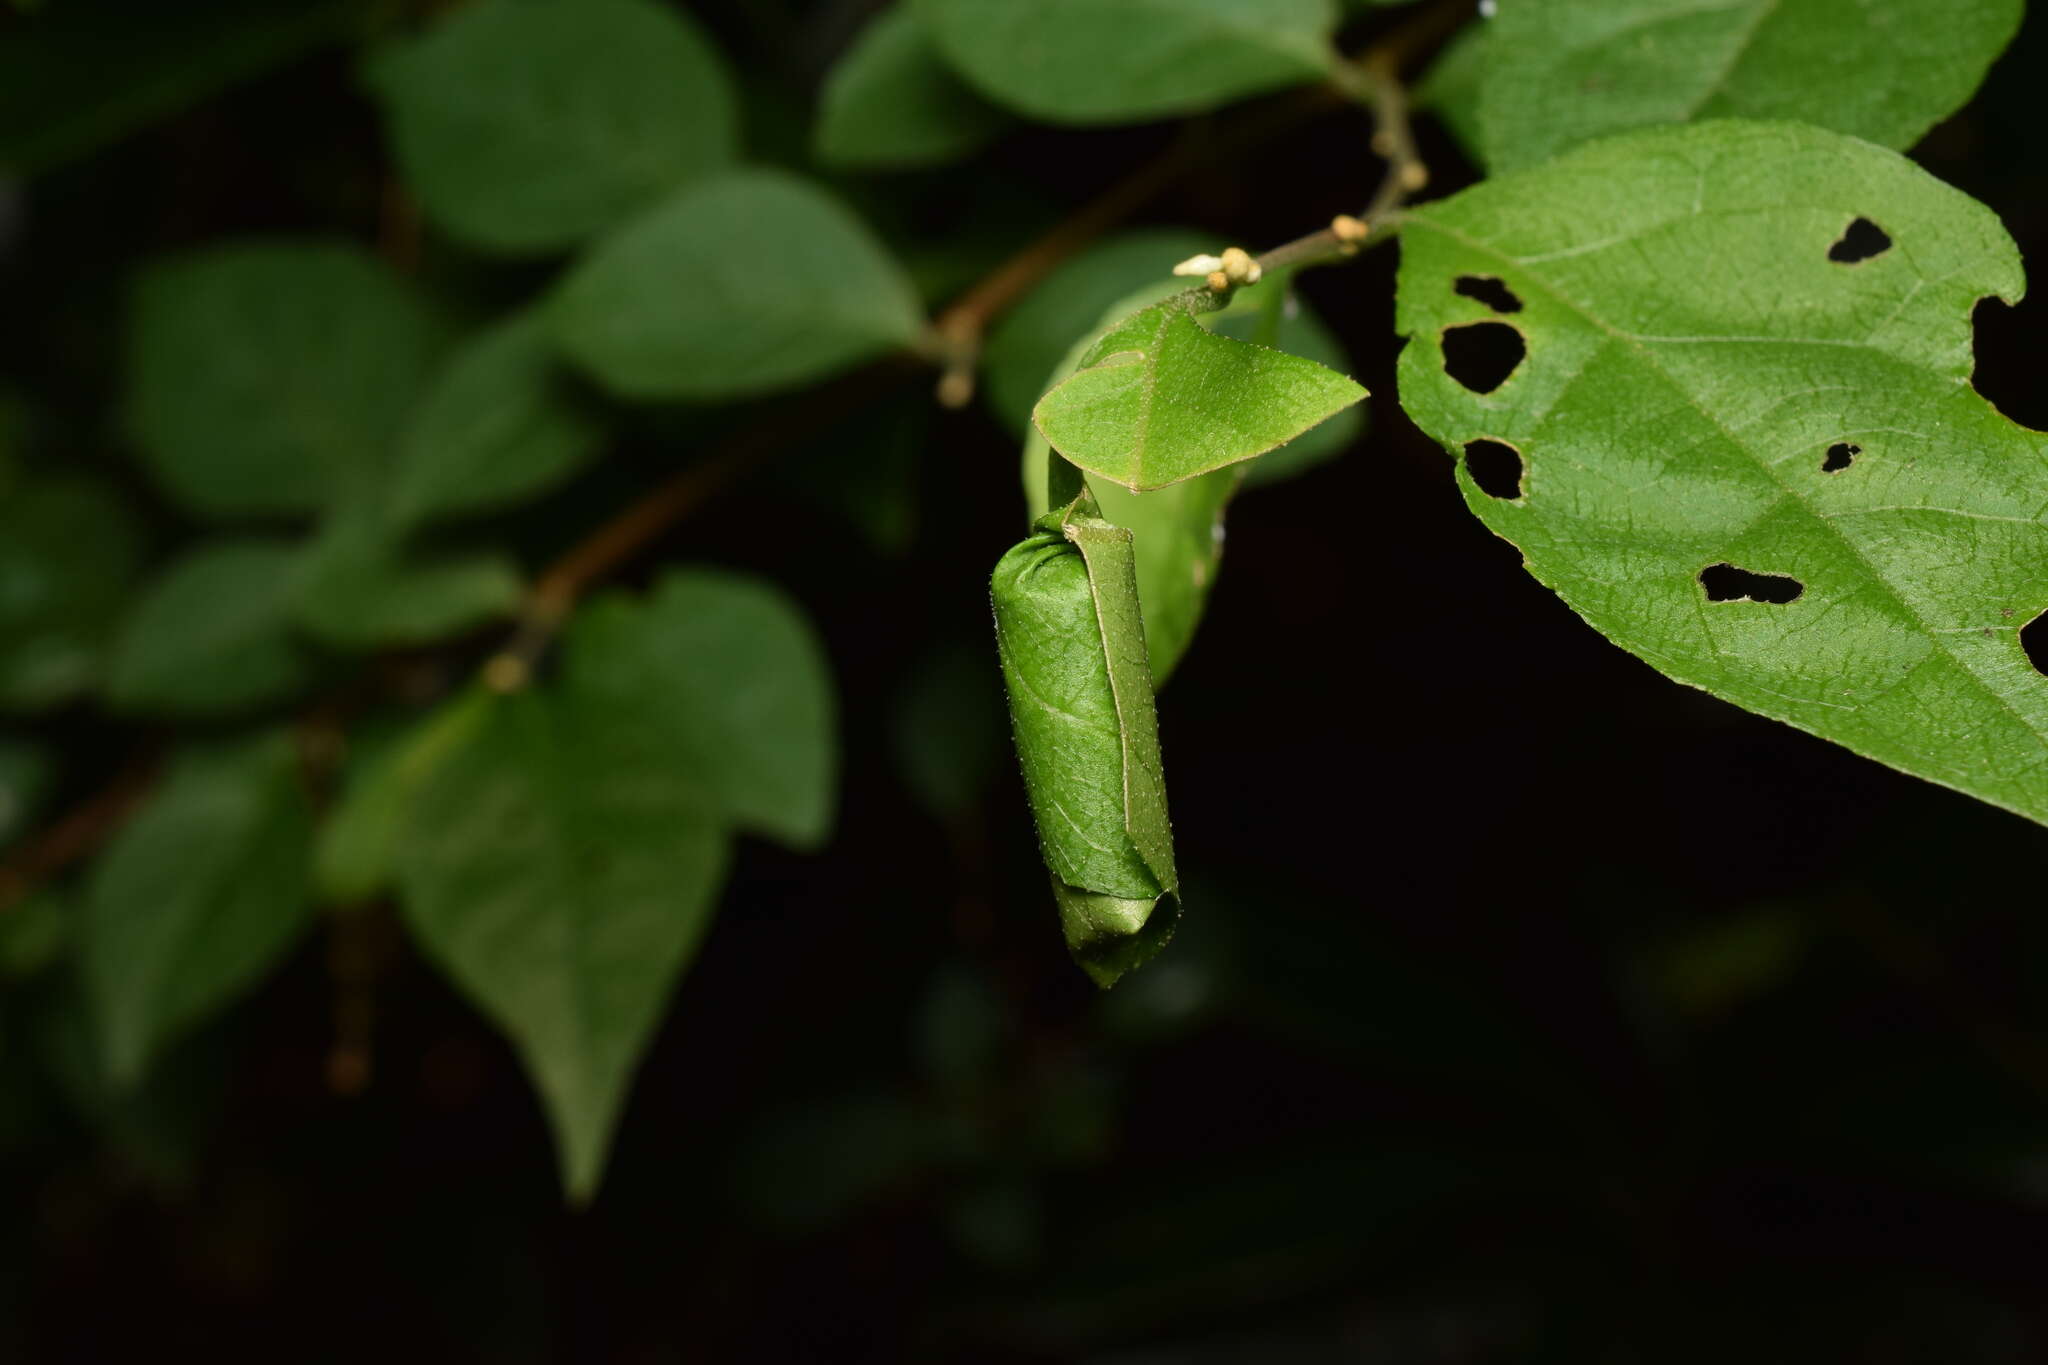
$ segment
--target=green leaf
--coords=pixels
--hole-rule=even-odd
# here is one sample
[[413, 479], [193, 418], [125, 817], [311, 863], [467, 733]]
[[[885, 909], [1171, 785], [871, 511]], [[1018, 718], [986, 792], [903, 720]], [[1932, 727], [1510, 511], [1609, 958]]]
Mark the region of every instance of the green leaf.
[[422, 946], [514, 1041], [536, 1081], [557, 1134], [565, 1184], [579, 1202], [594, 1193], [632, 1073], [659, 1021], [674, 980], [691, 957], [710, 919], [727, 861], [727, 838], [719, 820], [700, 806], [695, 786], [659, 757], [599, 743], [576, 708], [535, 693], [492, 698], [483, 717], [417, 790], [398, 847], [398, 873], [407, 920]]
[[64, 891], [45, 888], [0, 913], [0, 980], [15, 982], [30, 980], [62, 961], [70, 946], [79, 910]]
[[[1239, 289], [1224, 310], [1197, 319], [1216, 334], [1282, 351], [1340, 374], [1351, 367], [1350, 357], [1339, 340], [1290, 288], [1288, 280], [1275, 273], [1255, 285]], [[1289, 441], [1242, 467], [1243, 485], [1250, 489], [1292, 479], [1342, 454], [1359, 441], [1365, 429], [1367, 413], [1361, 404], [1335, 413]]]
[[[1459, 483], [1472, 510], [1523, 551], [1528, 568], [1598, 629], [1670, 676], [1886, 763], [2039, 820], [2048, 820], [2048, 681], [2029, 662], [2018, 631], [2048, 607], [2048, 526], [2043, 523], [2044, 437], [2013, 425], [1970, 388], [1972, 307], [1983, 295], [2018, 300], [2024, 283], [2016, 250], [1993, 213], [1882, 148], [1802, 125], [1720, 122], [1624, 135], [1412, 212], [1404, 228], [1397, 325], [1411, 339], [1400, 360], [1401, 401], [1420, 426], [1456, 454], [1473, 441], [1500, 466], [1481, 489], [1464, 458]], [[1471, 326], [1513, 326], [1529, 353], [1499, 387], [1477, 393], [1444, 372], [1445, 336]], [[1851, 264], [1833, 249], [1859, 217], [1889, 236], [1889, 248]], [[1507, 315], [1457, 289], [1461, 279], [1498, 279], [1521, 306]]]
[[303, 556], [288, 590], [291, 619], [322, 641], [338, 649], [357, 651], [427, 643], [509, 615], [519, 602], [523, 586], [517, 569], [504, 555], [490, 551], [410, 556], [387, 526], [367, 517], [345, 516], [332, 521]]
[[1295, 356], [1213, 335], [1197, 323], [1188, 297], [1181, 296], [1140, 311], [1099, 338], [1083, 357], [1079, 369], [1040, 400], [1033, 420], [1052, 446], [1077, 467], [1135, 491], [1157, 489], [1257, 456], [1291, 439], [1365, 396], [1365, 391], [1348, 378]]
[[822, 93], [815, 139], [818, 158], [829, 164], [850, 168], [891, 169], [939, 165], [958, 160], [991, 141], [1010, 122], [1004, 113], [985, 102], [942, 61], [919, 19], [909, 8], [898, 7], [876, 15], [828, 74]]
[[539, 316], [518, 314], [473, 336], [442, 367], [400, 430], [390, 496], [392, 521], [408, 528], [430, 519], [499, 508], [547, 491], [590, 461], [600, 450], [605, 431], [598, 417], [570, 391]]
[[1480, 108], [1491, 59], [1490, 51], [1493, 23], [1473, 23], [1459, 30], [1440, 52], [1414, 90], [1416, 111], [1430, 113], [1448, 129], [1458, 146], [1475, 165], [1484, 165], [1484, 139], [1480, 124]]
[[623, 397], [647, 400], [721, 400], [794, 387], [916, 340], [922, 326], [919, 302], [909, 281], [867, 229], [836, 200], [810, 183], [777, 171], [736, 172], [684, 191], [609, 237], [572, 269], [551, 302], [551, 324], [570, 357]]
[[991, 578], [998, 647], [1023, 774], [1069, 949], [1090, 977], [1105, 988], [1155, 954], [1170, 936], [1179, 912], [1178, 889], [1129, 532], [1091, 517], [1070, 516], [1053, 526], [1054, 517], [1003, 557]]
[[285, 736], [271, 736], [224, 751], [191, 754], [177, 763], [151, 802], [120, 833], [92, 869], [87, 885], [81, 959], [110, 1074], [119, 1084], [134, 1084], [155, 1051], [249, 989], [290, 949], [308, 923], [310, 815], [299, 781], [294, 748]]
[[668, 572], [642, 602], [620, 592], [600, 596], [579, 611], [563, 642], [564, 695], [614, 744], [655, 758], [731, 822], [803, 849], [817, 847], [830, 832], [836, 785], [835, 695], [825, 652], [799, 608], [777, 589], [762, 581], [707, 569]]
[[1486, 46], [1478, 112], [1487, 165], [1496, 173], [1527, 167], [1592, 138], [1653, 124], [1735, 116], [1800, 120], [1903, 149], [1967, 101], [2019, 25], [2023, 0], [1715, 0], [1521, 0], [1501, 6]]
[[383, 103], [399, 162], [428, 214], [453, 235], [482, 248], [511, 254], [562, 249], [645, 208], [671, 190], [731, 163], [738, 153], [736, 97], [718, 53], [684, 12], [642, 0], [483, 0], [460, 9], [427, 35], [385, 55], [370, 67], [370, 86]]
[[1078, 124], [1133, 121], [1197, 112], [1247, 95], [1322, 79], [1335, 58], [1330, 41], [1338, 16], [1332, 0], [915, 0], [914, 8], [949, 61], [988, 96], [1041, 121]]
[[40, 1066], [96, 1138], [159, 1192], [189, 1196], [205, 1140], [213, 1129], [228, 1092], [232, 1059], [222, 1028], [202, 1028], [160, 1051], [142, 1075], [130, 1079], [110, 1074], [106, 1059], [105, 1020], [95, 1017], [96, 1004], [77, 971], [63, 971], [37, 984], [27, 1023]]
[[124, 0], [89, 4], [59, 2], [10, 22], [0, 53], [0, 170], [27, 176], [93, 151], [255, 75], [284, 64], [325, 43], [343, 39], [361, 20], [367, 7], [358, 0], [280, 5], [273, 0]]
[[[1192, 642], [1222, 560], [1224, 511], [1240, 487], [1278, 481], [1336, 456], [1356, 440], [1363, 426], [1363, 409], [1345, 410], [1261, 458], [1153, 492], [1137, 494], [1095, 476], [1086, 481], [1105, 519], [1134, 532], [1137, 583], [1154, 686], [1163, 686]], [[1198, 322], [1245, 341], [1270, 326], [1282, 350], [1330, 365], [1347, 363], [1341, 344], [1303, 307], [1288, 314], [1282, 294], [1287, 282], [1277, 278], [1240, 290], [1225, 310], [1198, 315]], [[1027, 503], [1034, 519], [1047, 511], [1048, 442], [1034, 427], [1024, 445], [1023, 474]], [[1052, 377], [1055, 384], [1064, 379], [1095, 344], [1096, 336], [1169, 287], [1156, 283], [1110, 307], [1093, 333], [1076, 343]]]
[[433, 710], [419, 722], [352, 769], [335, 807], [320, 828], [315, 854], [314, 875], [320, 897], [326, 904], [347, 907], [363, 904], [392, 889], [396, 850], [419, 790], [453, 756], [465, 747], [493, 708], [493, 694], [475, 686]]
[[388, 466], [391, 441], [440, 350], [440, 330], [395, 277], [379, 262], [352, 246], [244, 242], [157, 265], [141, 281], [132, 328], [126, 411], [132, 435], [168, 493], [201, 517], [226, 518], [314, 512], [375, 497]]
[[4, 847], [27, 829], [38, 813], [55, 776], [50, 751], [41, 745], [9, 736], [0, 736], [0, 847]]
[[1106, 483], [1095, 497], [1104, 519], [1132, 530], [1138, 595], [1142, 606], [1149, 665], [1155, 687], [1163, 686], [1192, 643], [1223, 559], [1225, 511], [1253, 465], [1228, 468], [1142, 495]]
[[[1177, 261], [1218, 248], [1216, 237], [1189, 229], [1143, 229], [1110, 237], [1061, 264], [1000, 319], [989, 334], [982, 357], [984, 394], [1003, 422], [1019, 432], [1030, 432], [1030, 412], [1072, 354], [1077, 343], [1138, 308], [1186, 289], [1188, 280], [1170, 274]], [[1124, 309], [1113, 317], [1107, 315], [1121, 304]]]
[[[1072, 374], [1100, 336], [1136, 311], [1184, 290], [1187, 281], [1166, 275], [1166, 263], [1215, 246], [1214, 240], [1188, 231], [1138, 233], [1077, 258], [1033, 292], [992, 335], [985, 354], [987, 393], [998, 413], [1026, 434], [1023, 477], [1031, 518], [1044, 515], [1047, 443], [1029, 419], [1039, 397]], [[1238, 290], [1224, 310], [1196, 314], [1198, 323], [1221, 335], [1274, 348], [1341, 372], [1350, 363], [1344, 348], [1327, 326], [1275, 277]], [[1338, 413], [1246, 466], [1245, 483], [1256, 486], [1284, 480], [1337, 456], [1359, 439], [1365, 424], [1365, 409], [1355, 406]], [[1090, 484], [1098, 498], [1123, 491], [1099, 478]], [[1141, 562], [1141, 598], [1150, 602]], [[1116, 525], [1135, 525], [1110, 515]], [[1277, 326], [1269, 326], [1277, 306]]]
[[290, 632], [290, 605], [302, 552], [289, 542], [264, 539], [236, 539], [203, 543], [167, 568], [136, 601], [120, 632], [111, 663], [108, 690], [114, 704], [127, 711], [185, 716], [210, 716], [243, 710], [291, 696], [311, 678], [311, 660]]
[[140, 530], [127, 504], [102, 482], [82, 477], [60, 477], [25, 483], [0, 492], [0, 711], [37, 711], [66, 701], [98, 684], [108, 643], [141, 557]]

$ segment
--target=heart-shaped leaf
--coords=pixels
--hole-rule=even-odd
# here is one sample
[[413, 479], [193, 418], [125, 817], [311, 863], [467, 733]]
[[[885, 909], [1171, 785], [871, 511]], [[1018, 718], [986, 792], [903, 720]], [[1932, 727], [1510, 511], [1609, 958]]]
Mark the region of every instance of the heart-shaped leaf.
[[[1411, 212], [1404, 228], [1397, 325], [1412, 339], [1400, 361], [1401, 402], [1416, 422], [1461, 459], [1460, 485], [1474, 512], [1523, 551], [1528, 568], [1597, 628], [1668, 675], [1922, 777], [2048, 822], [2048, 680], [2030, 663], [2019, 632], [2048, 605], [2048, 440], [2010, 422], [1970, 388], [1972, 306], [1987, 294], [2016, 301], [2024, 283], [2015, 247], [1991, 212], [1883, 148], [1800, 124], [1719, 122], [1625, 134]], [[1527, 350], [1506, 377], [1472, 372], [1488, 340]]]
[[1097, 340], [1075, 373], [1043, 397], [1032, 414], [1040, 433], [1076, 467], [1135, 491], [1158, 489], [1264, 454], [1367, 395], [1355, 382], [1309, 360], [1211, 333], [1197, 323], [1187, 294], [1141, 310]]

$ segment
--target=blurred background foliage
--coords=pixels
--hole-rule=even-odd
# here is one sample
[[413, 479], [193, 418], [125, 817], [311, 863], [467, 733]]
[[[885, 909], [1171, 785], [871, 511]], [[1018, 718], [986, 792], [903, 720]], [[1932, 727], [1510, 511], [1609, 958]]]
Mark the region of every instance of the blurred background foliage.
[[[986, 615], [987, 566], [1019, 534], [1022, 415], [1072, 342], [1179, 254], [1229, 241], [1265, 246], [1357, 207], [1377, 173], [1362, 112], [1302, 101], [1281, 68], [1197, 100], [1062, 125], [988, 101], [936, 59], [912, 12], [854, 0], [422, 4], [41, 0], [0, 16], [0, 346], [0, 1105], [0, 1355], [42, 1362], [191, 1349], [218, 1360], [1655, 1361], [1754, 1358], [2017, 1363], [2047, 1356], [2048, 933], [2035, 906], [2048, 833], [1665, 682], [1586, 630], [1459, 507], [1446, 464], [1392, 404], [1391, 252], [1302, 278], [1299, 350], [1347, 365], [1379, 398], [1234, 507], [1206, 627], [1160, 706], [1189, 911], [1168, 954], [1105, 995], [1065, 961], [1009, 756]], [[1999, 211], [2031, 259], [2048, 259], [2048, 182], [2030, 80], [2048, 37], [2034, 20], [1974, 104], [1927, 138], [1922, 162]], [[975, 407], [935, 406], [922, 321], [1070, 212], [1165, 160], [1123, 224], [1048, 275], [990, 331]], [[1980, 386], [2018, 420], [2048, 425], [2038, 309], [1979, 311]], [[676, 514], [641, 551], [578, 577], [609, 518], [652, 503]], [[1452, 117], [1421, 130], [1440, 189], [1463, 184], [1455, 66], [1425, 83]], [[644, 142], [578, 141], [545, 117], [596, 87]], [[562, 86], [531, 100], [491, 84], [534, 22]], [[1347, 49], [1409, 15], [1348, 5]]]

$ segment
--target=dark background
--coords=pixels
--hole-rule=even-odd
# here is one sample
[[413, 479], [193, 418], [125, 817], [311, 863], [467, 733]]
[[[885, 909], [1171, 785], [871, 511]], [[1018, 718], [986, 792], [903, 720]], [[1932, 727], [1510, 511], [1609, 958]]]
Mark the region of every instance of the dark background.
[[[542, 1116], [511, 1052], [382, 921], [319, 939], [185, 1056], [165, 1095], [92, 1129], [58, 1118], [13, 1141], [0, 1167], [0, 1355], [22, 1360], [849, 1361], [2026, 1361], [2048, 1359], [2048, 933], [2040, 901], [2048, 832], [1666, 681], [1579, 623], [1460, 505], [1447, 459], [1397, 409], [1391, 249], [1302, 281], [1373, 393], [1369, 436], [1336, 464], [1240, 501], [1206, 626], [1160, 708], [1188, 914], [1162, 959], [1105, 997], [1066, 960], [1000, 726], [985, 573], [1021, 529], [1014, 440], [979, 408], [935, 419], [904, 482], [915, 516], [893, 545], [857, 526], [831, 462], [869, 429], [834, 431], [680, 526], [634, 572], [679, 559], [753, 567], [791, 588], [823, 628], [842, 689], [846, 755], [839, 833], [815, 858], [746, 843], [715, 927], [638, 1079], [603, 1193], [585, 1213], [562, 1209]], [[265, 78], [35, 184], [0, 266], [5, 371], [91, 433], [111, 390], [122, 280], [144, 258], [232, 234], [312, 231], [375, 238], [385, 152], [347, 55], [334, 52]], [[961, 281], [1168, 145], [1171, 127], [1016, 132], [966, 170], [842, 184], [931, 278]], [[1184, 179], [1139, 217], [1269, 246], [1361, 203], [1376, 175], [1362, 114], [1339, 112]], [[2048, 260], [2048, 156], [2037, 133], [2048, 21], [2035, 19], [1975, 104], [1918, 149], [1922, 164], [1993, 206], [2033, 261]], [[800, 157], [809, 98], [844, 29], [831, 7], [713, 0], [694, 6], [751, 84], [750, 141], [757, 156]], [[647, 419], [602, 469], [505, 530], [538, 563], [690, 456], [697, 426], [749, 417]], [[907, 689], [937, 677], [957, 700], [941, 748], [988, 778], [964, 815], [934, 818], [903, 779]], [[1980, 387], [2018, 421], [2048, 425], [2043, 308], [1979, 310]], [[374, 1079], [357, 1099], [327, 1085], [338, 989], [374, 999]], [[69, 714], [52, 723], [89, 771], [109, 772], [146, 734]], [[539, 278], [434, 255], [426, 264], [475, 298], [517, 298]], [[1473, 174], [1429, 123], [1424, 147], [1445, 191]], [[865, 424], [926, 408], [922, 380]]]

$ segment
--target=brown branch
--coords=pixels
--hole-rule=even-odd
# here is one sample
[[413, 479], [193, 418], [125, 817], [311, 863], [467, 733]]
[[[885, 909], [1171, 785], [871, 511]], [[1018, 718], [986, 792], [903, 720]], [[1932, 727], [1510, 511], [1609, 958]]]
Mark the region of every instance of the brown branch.
[[534, 667], [584, 594], [707, 502], [776, 455], [855, 412], [920, 370], [913, 356], [897, 353], [847, 374], [816, 389], [775, 416], [745, 430], [644, 495], [564, 552], [536, 578], [513, 638], [484, 664], [482, 679], [497, 691], [514, 691], [527, 685]]
[[1208, 119], [1187, 125], [1175, 142], [1154, 159], [1011, 256], [944, 310], [932, 324], [932, 350], [943, 367], [937, 398], [948, 407], [963, 407], [972, 397], [982, 341], [990, 324], [1055, 268], [1138, 211], [1176, 181], [1217, 160], [1239, 154], [1342, 104], [1349, 92], [1334, 82], [1310, 87], [1245, 113], [1226, 123]]
[[1428, 185], [1429, 172], [1413, 136], [1409, 95], [1400, 73], [1405, 62], [1437, 43], [1469, 15], [1471, 5], [1459, 0], [1427, 9], [1417, 20], [1394, 31], [1354, 61], [1337, 63], [1333, 80], [1339, 88], [1371, 109], [1375, 125], [1371, 146], [1387, 165], [1378, 186], [1359, 217], [1340, 216], [1327, 226], [1258, 256], [1260, 272], [1337, 263], [1389, 238], [1398, 226], [1400, 211], [1410, 197]]
[[153, 747], [130, 762], [105, 786], [62, 816], [0, 867], [0, 914], [13, 909], [70, 865], [97, 852], [134, 813], [154, 783], [158, 761]]

